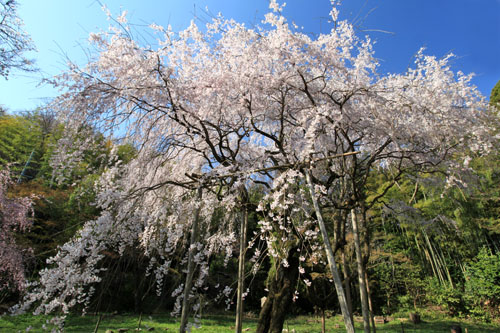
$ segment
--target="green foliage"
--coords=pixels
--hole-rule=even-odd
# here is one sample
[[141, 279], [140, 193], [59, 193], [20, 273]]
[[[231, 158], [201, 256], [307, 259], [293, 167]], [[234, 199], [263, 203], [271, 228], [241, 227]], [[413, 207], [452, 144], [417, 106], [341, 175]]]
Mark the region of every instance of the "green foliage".
[[29, 119], [19, 116], [10, 116], [6, 115], [1, 117], [0, 118], [0, 165], [5, 165], [10, 164], [11, 171], [16, 175], [20, 175], [20, 174], [32, 151], [37, 148], [40, 134], [40, 132], [36, 125]]
[[129, 163], [137, 154], [137, 150], [132, 144], [126, 143], [122, 144], [117, 147], [117, 155], [120, 161], [125, 164]]
[[373, 268], [369, 271], [372, 278], [371, 287], [374, 300], [378, 303], [382, 313], [386, 314], [390, 314], [402, 308], [408, 310], [416, 308], [422, 305], [425, 300], [425, 285], [424, 281], [425, 273], [409, 256], [408, 251], [401, 247], [404, 243], [397, 244], [401, 237], [386, 237], [387, 241], [383, 249], [372, 254], [372, 262]]
[[[385, 202], [374, 205], [370, 211], [372, 218], [371, 224], [375, 231], [372, 243], [373, 248], [370, 263], [374, 268], [369, 272], [373, 283], [373, 296], [375, 303], [382, 307], [382, 312], [389, 313], [399, 310], [434, 304], [450, 315], [466, 315], [470, 313], [483, 317], [487, 311], [489, 317], [498, 316], [492, 312], [495, 308], [498, 314], [498, 301], [489, 298], [485, 300], [485, 295], [494, 295], [494, 290], [477, 287], [482, 283], [467, 281], [467, 285], [470, 290], [477, 290], [476, 294], [464, 293], [465, 278], [464, 273], [466, 263], [476, 256], [482, 247], [498, 250], [500, 238], [500, 174], [497, 167], [499, 162], [498, 156], [493, 155], [474, 159], [469, 163], [475, 172], [467, 187], [452, 187], [443, 192], [443, 177], [438, 175], [415, 175], [402, 178], [385, 196]], [[369, 190], [374, 193], [385, 187], [390, 178], [382, 174], [375, 174], [368, 185]], [[483, 298], [478, 294], [479, 290], [484, 290]], [[485, 304], [491, 305], [486, 310]], [[495, 284], [491, 280], [490, 287]], [[500, 286], [497, 280], [495, 285]]]
[[[483, 244], [495, 249], [497, 252], [500, 251], [500, 172], [498, 168], [500, 161], [500, 154], [494, 154], [486, 157], [477, 158], [472, 161], [472, 166], [480, 178], [479, 183], [470, 199], [470, 204], [473, 205], [472, 217], [474, 221], [488, 240], [487, 244]], [[479, 251], [479, 247], [476, 252]]]
[[99, 174], [89, 174], [75, 187], [73, 189], [66, 203], [66, 209], [73, 214], [70, 215], [72, 222], [76, 224], [81, 222], [90, 220], [94, 218], [98, 215], [99, 211], [93, 204], [95, 200], [96, 192], [95, 194], [94, 184], [99, 178]]
[[27, 112], [21, 115], [16, 115], [0, 114], [0, 165], [11, 164], [11, 169], [16, 177], [24, 181], [42, 177], [46, 177], [50, 178], [51, 170], [48, 165], [48, 161], [57, 140], [60, 135], [62, 128], [56, 124], [55, 116], [48, 112], [35, 111], [33, 112]]
[[[13, 189], [13, 194], [17, 196], [27, 196], [34, 195], [34, 216], [33, 225], [29, 232], [18, 236], [21, 244], [26, 248], [31, 248], [33, 251], [33, 257], [27, 268], [27, 276], [35, 276], [37, 271], [45, 267], [47, 259], [56, 253], [57, 247], [63, 244], [71, 238], [84, 222], [96, 216], [88, 213], [96, 208], [87, 204], [80, 206], [78, 202], [73, 202], [69, 199], [75, 194], [72, 188], [52, 188], [47, 186], [43, 180], [37, 179], [31, 181], [22, 183]], [[85, 212], [88, 214], [81, 214]]]
[[498, 81], [496, 85], [494, 87], [491, 92], [490, 99], [490, 105], [495, 106], [498, 108], [500, 108], [500, 81]]
[[466, 280], [465, 285], [466, 297], [470, 311], [475, 315], [481, 317], [500, 317], [500, 255], [491, 253], [488, 249], [483, 248], [472, 262], [468, 264], [465, 272]]
[[455, 316], [463, 314], [465, 309], [464, 307], [463, 292], [463, 286], [451, 286], [447, 284], [441, 284], [437, 279], [433, 278], [432, 279], [428, 279], [426, 289], [426, 296], [428, 301], [432, 304], [439, 306], [443, 310], [450, 316]]

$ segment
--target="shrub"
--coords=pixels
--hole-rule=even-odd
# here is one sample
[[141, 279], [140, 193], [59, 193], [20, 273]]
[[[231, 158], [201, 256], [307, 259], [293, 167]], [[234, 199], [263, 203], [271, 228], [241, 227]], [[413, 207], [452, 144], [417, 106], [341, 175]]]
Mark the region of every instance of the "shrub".
[[448, 284], [440, 284], [438, 280], [435, 278], [429, 280], [427, 287], [427, 298], [429, 302], [442, 308], [447, 314], [451, 316], [455, 316], [463, 313], [465, 309], [463, 297], [463, 286], [458, 285], [452, 286]]
[[465, 274], [466, 281], [465, 284], [465, 298], [467, 302], [467, 307], [474, 316], [486, 319], [500, 317], [500, 256], [497, 254], [492, 254], [490, 250], [483, 248], [478, 254], [472, 262], [468, 264]]

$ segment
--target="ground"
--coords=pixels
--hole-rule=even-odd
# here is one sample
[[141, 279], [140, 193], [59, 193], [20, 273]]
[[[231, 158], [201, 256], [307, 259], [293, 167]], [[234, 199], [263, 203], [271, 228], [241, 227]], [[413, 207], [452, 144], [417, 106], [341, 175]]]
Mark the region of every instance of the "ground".
[[[422, 318], [423, 322], [417, 325], [412, 324], [404, 318], [395, 318], [391, 322], [377, 325], [377, 333], [411, 333], [415, 332], [428, 333], [450, 332], [451, 325], [459, 323], [464, 329], [468, 328], [469, 333], [477, 332], [486, 333], [500, 332], [500, 323], [476, 323], [469, 321], [451, 318], [432, 318], [423, 314]], [[171, 317], [167, 314], [141, 315], [130, 314], [126, 315], [116, 315], [108, 314], [102, 316], [99, 326], [98, 332], [108, 333], [128, 330], [130, 333], [138, 328], [142, 331], [165, 332], [177, 332], [179, 325], [179, 320]], [[46, 323], [51, 317], [41, 316], [24, 315], [15, 317], [5, 315], [0, 318], [0, 332], [27, 332], [31, 326], [31, 332], [44, 332], [42, 325], [50, 326]], [[234, 331], [234, 316], [229, 315], [217, 315], [203, 316], [201, 329], [193, 329], [193, 332], [229, 332]], [[286, 320], [284, 327], [284, 332], [321, 332], [321, 320], [316, 317], [300, 316]], [[100, 316], [92, 315], [83, 316], [69, 315], [65, 324], [65, 332], [94, 332]], [[340, 315], [327, 319], [327, 332], [345, 332]], [[257, 325], [257, 319], [253, 317], [246, 317], [243, 326], [245, 332], [254, 332]], [[362, 323], [356, 321], [356, 332], [362, 332]]]

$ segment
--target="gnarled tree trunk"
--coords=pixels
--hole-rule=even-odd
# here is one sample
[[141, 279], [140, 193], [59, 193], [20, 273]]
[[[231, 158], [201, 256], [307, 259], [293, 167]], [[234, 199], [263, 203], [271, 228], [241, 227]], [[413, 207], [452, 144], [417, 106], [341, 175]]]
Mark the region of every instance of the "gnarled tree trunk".
[[270, 275], [268, 281], [268, 285], [269, 293], [260, 313], [257, 329], [256, 333], [281, 333], [283, 329], [284, 320], [289, 311], [298, 277], [298, 273], [299, 263], [297, 247], [294, 247], [289, 250], [287, 259], [289, 266], [285, 268], [282, 264], [277, 264], [276, 271], [270, 271]]

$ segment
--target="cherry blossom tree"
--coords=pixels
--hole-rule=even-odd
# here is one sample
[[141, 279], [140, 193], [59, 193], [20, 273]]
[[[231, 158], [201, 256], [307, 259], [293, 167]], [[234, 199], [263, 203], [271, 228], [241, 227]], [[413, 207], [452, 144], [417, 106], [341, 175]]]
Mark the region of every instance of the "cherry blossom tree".
[[[450, 182], [458, 182], [467, 165], [452, 157], [465, 149], [475, 153], [487, 152], [495, 143], [487, 124], [493, 120], [491, 111], [466, 75], [453, 73], [448, 66], [449, 57], [439, 60], [419, 52], [414, 67], [402, 74], [379, 75], [370, 38], [358, 38], [349, 22], [339, 21], [335, 4], [330, 14], [335, 24], [329, 33], [311, 37], [289, 23], [281, 14], [282, 7], [272, 0], [262, 25], [252, 28], [218, 15], [202, 31], [193, 23], [185, 30], [175, 34], [171, 29], [151, 25], [158, 36], [157, 47], [143, 46], [134, 40], [124, 14], [116, 19], [120, 26], [90, 36], [90, 41], [97, 51], [94, 59], [82, 69], [72, 64], [67, 72], [53, 79], [63, 92], [53, 105], [65, 121], [67, 134], [60, 147], [57, 163], [69, 168], [80, 160], [82, 151], [92, 144], [92, 131], [99, 131], [133, 144], [138, 150], [137, 156], [128, 164], [115, 163], [109, 167], [97, 184], [97, 205], [103, 212], [98, 219], [88, 222], [75, 238], [61, 248], [21, 306], [25, 310], [35, 303], [37, 313], [60, 309], [67, 311], [76, 304], [88, 302], [92, 294], [92, 285], [100, 280], [99, 262], [105, 249], [112, 248], [123, 254], [128, 246], [137, 246], [151, 259], [148, 274], [155, 274], [159, 287], [172, 262], [173, 253], [180, 253], [187, 275], [186, 282], [176, 290], [176, 312], [180, 313], [203, 285], [208, 271], [208, 258], [217, 252], [230, 256], [238, 238], [234, 220], [249, 184], [261, 184], [266, 191], [259, 205], [261, 216], [259, 237], [267, 246], [266, 254], [274, 259], [281, 285], [272, 288], [283, 298], [270, 297], [262, 310], [258, 331], [282, 331], [284, 306], [297, 297], [292, 288], [301, 277], [304, 262], [319, 263], [326, 252], [348, 333], [354, 331], [335, 257], [335, 246], [330, 246], [323, 209], [344, 210], [360, 209], [383, 197], [388, 188], [368, 198], [364, 185], [371, 169], [391, 170], [395, 179], [408, 170], [440, 170], [448, 173]], [[216, 208], [226, 212], [221, 223], [213, 226], [211, 217]], [[220, 295], [228, 295], [232, 290], [223, 288]]]
[[26, 254], [26, 250], [17, 245], [15, 239], [15, 232], [22, 232], [28, 230], [32, 224], [30, 217], [32, 213], [31, 202], [30, 198], [10, 198], [7, 193], [8, 188], [12, 183], [8, 169], [4, 169], [0, 171], [0, 260], [2, 264], [0, 267], [0, 291], [23, 291], [26, 286], [26, 282], [24, 264], [24, 259]]
[[17, 0], [0, 0], [0, 76], [7, 78], [11, 69], [18, 69], [26, 71], [34, 71], [33, 62], [25, 57], [23, 54], [28, 51], [32, 51], [35, 49], [31, 39], [23, 29], [23, 23], [17, 14]]

